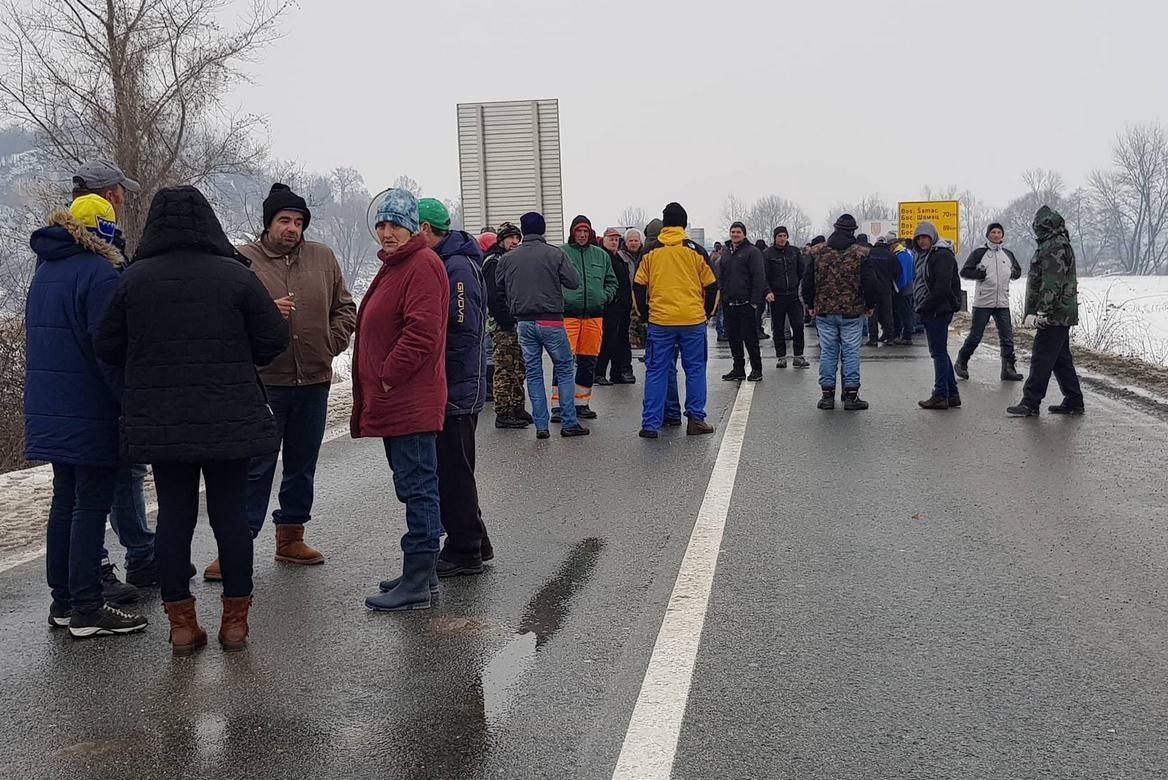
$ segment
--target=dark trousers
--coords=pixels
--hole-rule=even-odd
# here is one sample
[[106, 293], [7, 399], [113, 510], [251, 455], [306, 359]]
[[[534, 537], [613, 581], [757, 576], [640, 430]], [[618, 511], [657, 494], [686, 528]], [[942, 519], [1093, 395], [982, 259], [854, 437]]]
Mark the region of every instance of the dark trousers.
[[106, 520], [113, 502], [117, 469], [53, 463], [53, 493], [46, 532], [46, 573], [53, 600], [63, 607], [85, 615], [95, 612], [103, 605], [101, 573]]
[[744, 371], [746, 354], [748, 353], [752, 370], [761, 372], [762, 366], [758, 335], [758, 326], [756, 310], [751, 304], [727, 304], [725, 311], [726, 328], [732, 354], [734, 370], [740, 372]]
[[190, 580], [191, 542], [199, 513], [199, 484], [201, 475], [205, 484], [207, 514], [217, 543], [219, 560], [223, 578], [223, 596], [244, 597], [252, 594], [253, 539], [248, 526], [247, 512], [249, 459], [194, 463], [153, 463], [158, 505], [156, 548], [162, 600], [167, 603], [191, 598], [189, 587]]
[[1011, 311], [1007, 308], [990, 308], [974, 307], [972, 314], [971, 329], [959, 353], [959, 359], [964, 362], [968, 361], [982, 341], [985, 329], [992, 316], [998, 332], [1002, 359], [1013, 362], [1015, 358], [1015, 349]]
[[893, 294], [894, 323], [894, 332], [903, 339], [909, 340], [913, 338], [915, 326], [915, 314], [911, 289]]
[[446, 415], [443, 430], [437, 435], [437, 461], [441, 524], [447, 535], [442, 558], [459, 563], [481, 563], [482, 548], [489, 545], [486, 529], [482, 519], [475, 474], [477, 414]]
[[632, 375], [632, 353], [629, 340], [629, 334], [631, 323], [631, 310], [608, 311], [604, 314], [602, 346], [597, 361], [595, 372], [597, 378], [608, 376], [614, 380], [618, 379], [627, 374]]
[[889, 341], [898, 335], [894, 323], [894, 311], [893, 292], [889, 290], [880, 290], [874, 313], [869, 319], [869, 340], [877, 341], [882, 332], [883, 337]]
[[782, 358], [786, 356], [786, 343], [783, 333], [785, 323], [789, 323], [792, 336], [792, 346], [795, 357], [804, 355], [805, 342], [803, 329], [804, 325], [804, 315], [803, 304], [797, 295], [783, 295], [775, 297], [774, 301], [770, 303], [773, 335], [777, 357]]
[[1063, 395], [1063, 404], [1074, 407], [1083, 407], [1084, 400], [1070, 347], [1069, 328], [1062, 326], [1048, 326], [1038, 328], [1034, 342], [1029, 376], [1024, 385], [1023, 403], [1037, 410], [1046, 394], [1052, 372]]
[[[275, 417], [282, 443], [282, 476], [278, 500], [279, 508], [273, 512], [273, 523], [278, 524], [302, 524], [310, 521], [314, 495], [315, 471], [326, 425], [330, 385], [325, 383], [298, 387], [267, 387], [269, 404]], [[253, 537], [259, 534], [267, 513], [279, 452], [251, 459], [249, 474], [248, 521]]]
[[934, 395], [943, 396], [954, 396], [959, 394], [953, 364], [948, 352], [948, 329], [952, 319], [952, 312], [938, 317], [922, 317], [921, 321], [924, 326], [930, 352], [934, 365]]

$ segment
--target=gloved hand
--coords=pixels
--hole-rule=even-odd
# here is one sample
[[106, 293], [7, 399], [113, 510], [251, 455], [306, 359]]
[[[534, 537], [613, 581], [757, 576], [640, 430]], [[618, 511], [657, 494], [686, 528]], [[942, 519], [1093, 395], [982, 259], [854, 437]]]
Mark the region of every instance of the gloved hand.
[[1035, 316], [1035, 324], [1037, 328], [1044, 328], [1050, 326], [1052, 322], [1048, 315], [1041, 312]]

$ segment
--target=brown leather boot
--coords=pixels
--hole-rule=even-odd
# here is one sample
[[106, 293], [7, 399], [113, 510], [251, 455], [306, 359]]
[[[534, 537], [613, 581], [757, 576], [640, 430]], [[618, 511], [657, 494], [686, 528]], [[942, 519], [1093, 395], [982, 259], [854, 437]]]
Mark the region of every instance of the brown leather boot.
[[246, 647], [249, 630], [247, 620], [252, 597], [227, 597], [222, 597], [223, 613], [218, 638], [223, 650], [227, 652], [240, 651]]
[[276, 524], [276, 546], [275, 561], [303, 565], [316, 565], [324, 562], [324, 556], [318, 551], [303, 542], [304, 530], [303, 524]]
[[714, 427], [703, 421], [690, 418], [687, 427], [686, 435], [701, 435], [714, 433]]
[[949, 398], [946, 396], [933, 394], [929, 399], [923, 401], [919, 401], [918, 404], [922, 409], [931, 410], [946, 410], [950, 408]]
[[169, 641], [172, 646], [172, 654], [176, 656], [185, 656], [193, 654], [197, 650], [207, 644], [207, 634], [198, 624], [194, 597], [175, 602], [164, 602], [164, 607], [168, 617], [170, 625]]
[[222, 582], [222, 574], [220, 568], [220, 563], [217, 557], [211, 564], [207, 566], [203, 573], [203, 577], [205, 581], [218, 582]]

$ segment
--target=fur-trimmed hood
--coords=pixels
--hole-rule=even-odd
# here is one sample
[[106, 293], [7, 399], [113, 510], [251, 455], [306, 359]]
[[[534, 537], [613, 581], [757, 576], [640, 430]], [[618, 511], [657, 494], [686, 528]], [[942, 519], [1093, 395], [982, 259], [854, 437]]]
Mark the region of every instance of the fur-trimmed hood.
[[88, 252], [104, 258], [113, 266], [119, 268], [125, 264], [125, 259], [116, 247], [91, 233], [79, 222], [74, 218], [68, 209], [58, 207], [49, 214], [46, 226], [39, 229], [31, 236], [30, 245], [40, 261], [48, 262], [68, 259], [83, 252]]

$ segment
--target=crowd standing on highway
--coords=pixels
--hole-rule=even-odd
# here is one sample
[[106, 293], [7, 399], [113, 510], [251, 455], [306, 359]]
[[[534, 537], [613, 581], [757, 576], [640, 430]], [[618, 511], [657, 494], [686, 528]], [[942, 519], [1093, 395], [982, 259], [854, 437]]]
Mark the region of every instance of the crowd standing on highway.
[[[139, 185], [108, 160], [79, 166], [69, 207], [55, 210], [30, 241], [38, 261], [27, 302], [26, 456], [53, 466], [53, 499], [46, 532], [49, 623], [79, 638], [141, 632], [149, 620], [125, 609], [144, 587], [160, 586], [173, 654], [190, 654], [207, 643], [189, 586], [201, 480], [219, 553], [202, 575], [223, 585], [219, 642], [227, 652], [246, 647], [252, 594], [253, 541], [263, 529], [278, 464], [282, 476], [274, 518], [277, 562], [311, 567], [326, 557], [304, 540], [312, 514], [317, 459], [324, 435], [334, 359], [353, 345], [351, 436], [381, 438], [398, 500], [406, 506], [402, 571], [365, 600], [372, 611], [430, 608], [441, 578], [479, 574], [495, 555], [478, 500], [475, 443], [479, 414], [493, 397], [496, 428], [535, 428], [536, 439], [549, 440], [554, 422], [565, 439], [589, 435], [594, 386], [637, 383], [632, 349], [644, 347], [645, 370], [640, 438], [657, 439], [662, 427], [686, 426], [687, 435], [712, 434], [706, 411], [709, 323], [730, 347], [732, 367], [722, 380], [757, 382], [764, 378], [760, 341], [773, 339], [778, 369], [786, 369], [789, 339], [795, 369], [807, 369], [805, 327], [815, 328], [819, 344], [819, 409], [861, 411], [861, 346], [912, 347], [914, 334], [925, 332], [934, 366], [934, 384], [923, 410], [959, 409], [959, 387], [991, 317], [1000, 336], [1002, 381], [1017, 381], [1008, 283], [1023, 272], [997, 223], [959, 269], [952, 247], [928, 221], [915, 226], [908, 244], [893, 232], [870, 244], [851, 215], [840, 214], [831, 233], [796, 248], [786, 227], [776, 226], [769, 246], [737, 221], [711, 254], [688, 236], [686, 209], [674, 202], [643, 229], [611, 226], [598, 235], [587, 216], [574, 218], [565, 245], [548, 244], [544, 216], [533, 211], [474, 236], [455, 228], [444, 204], [395, 188], [379, 196], [372, 212], [381, 265], [358, 308], [330, 248], [306, 238], [312, 214], [306, 200], [278, 182], [265, 199], [260, 237], [233, 247], [204, 195], [192, 186], [165, 188], [156, 194], [132, 262], [118, 227], [118, 210]], [[1022, 399], [1006, 411], [1017, 418], [1037, 416], [1053, 374], [1064, 397], [1049, 412], [1080, 415], [1085, 410], [1068, 338], [1078, 312], [1074, 254], [1062, 216], [1044, 206], [1033, 220], [1037, 249], [1030, 265], [1024, 311], [1039, 326]], [[948, 352], [949, 326], [962, 305], [960, 277], [976, 280], [972, 328], [954, 363]], [[119, 581], [103, 545], [107, 517], [126, 550], [127, 583]], [[147, 527], [143, 483], [148, 465], [153, 470], [159, 505], [156, 530]], [[544, 376], [544, 352], [554, 366], [550, 405]], [[772, 334], [762, 325], [769, 307]]]

